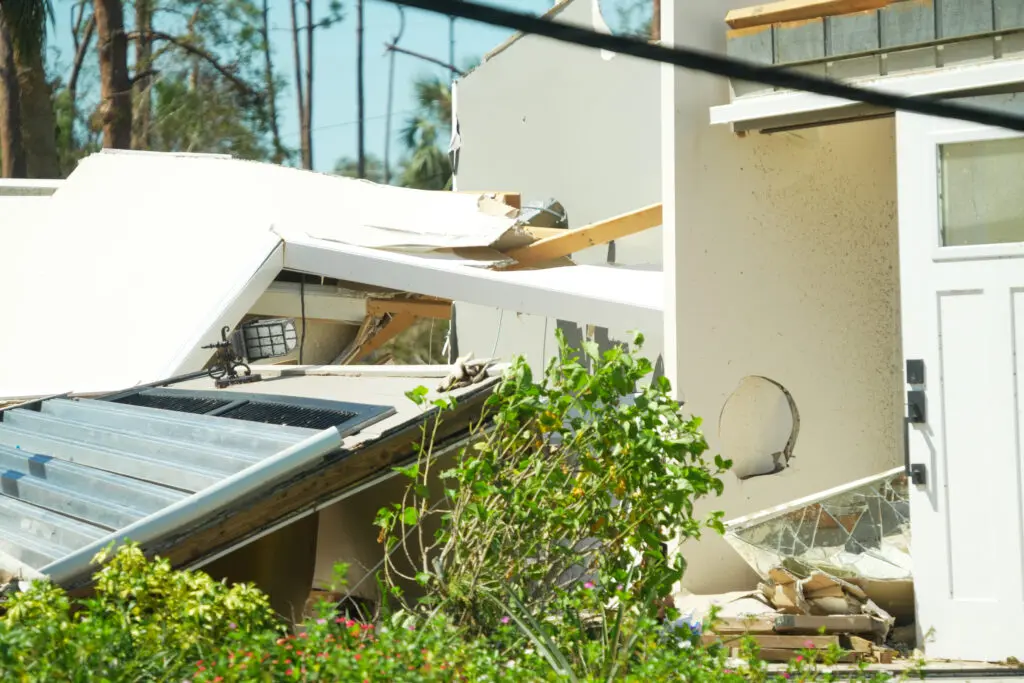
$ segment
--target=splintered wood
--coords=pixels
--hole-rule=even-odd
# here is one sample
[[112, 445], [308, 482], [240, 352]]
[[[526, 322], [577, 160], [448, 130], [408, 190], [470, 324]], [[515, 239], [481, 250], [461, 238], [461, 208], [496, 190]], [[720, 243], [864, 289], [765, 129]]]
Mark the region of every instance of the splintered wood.
[[749, 637], [758, 645], [760, 658], [766, 661], [788, 661], [810, 650], [818, 652], [821, 658], [827, 651], [843, 650], [838, 662], [872, 661], [882, 663], [891, 663], [893, 651], [883, 646], [894, 620], [871, 601], [862, 589], [850, 583], [821, 572], [814, 572], [802, 579], [780, 567], [768, 571], [769, 582], [757, 586], [765, 600], [776, 608], [778, 613], [716, 619], [703, 639], [705, 645], [720, 644], [731, 649], [738, 647], [744, 638]]

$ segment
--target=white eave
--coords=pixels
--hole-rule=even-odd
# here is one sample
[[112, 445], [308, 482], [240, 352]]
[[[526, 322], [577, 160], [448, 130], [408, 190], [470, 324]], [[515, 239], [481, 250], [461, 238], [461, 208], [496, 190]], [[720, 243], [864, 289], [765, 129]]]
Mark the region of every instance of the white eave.
[[[114, 391], [202, 369], [212, 353], [204, 346], [219, 340], [221, 327], [237, 325], [249, 311], [286, 315], [302, 300], [300, 290], [274, 281], [283, 268], [391, 290], [432, 296], [588, 324], [656, 330], [661, 324], [662, 273], [601, 266], [568, 266], [516, 271], [491, 271], [492, 260], [472, 260], [515, 226], [513, 217], [495, 213], [482, 196], [386, 187], [349, 179], [221, 157], [147, 153], [99, 153], [86, 158], [53, 196], [43, 199], [5, 198], [22, 208], [0, 213], [0, 233], [7, 258], [0, 272], [0, 288], [9, 293], [4, 310], [11, 333], [0, 338], [0, 398]], [[312, 286], [306, 294], [307, 316], [342, 322], [359, 322], [366, 303], [337, 289]], [[83, 362], [61, 363], [70, 356]]]
[[285, 235], [285, 269], [449, 299], [587, 324], [644, 329], [659, 329], [662, 323], [662, 271], [629, 269], [624, 267], [580, 265], [555, 267], [535, 270], [495, 271], [450, 260], [372, 249], [296, 235]]
[[[710, 107], [710, 121], [711, 125], [730, 124], [739, 131], [790, 127], [865, 116], [887, 112], [882, 109], [844, 99], [800, 91], [786, 91], [767, 94], [749, 95], [733, 99], [732, 103]], [[883, 92], [908, 96], [941, 95], [950, 97], [976, 95], [1009, 88], [1024, 83], [1024, 59], [1014, 58], [973, 65], [947, 67], [897, 75], [849, 81], [847, 84]]]

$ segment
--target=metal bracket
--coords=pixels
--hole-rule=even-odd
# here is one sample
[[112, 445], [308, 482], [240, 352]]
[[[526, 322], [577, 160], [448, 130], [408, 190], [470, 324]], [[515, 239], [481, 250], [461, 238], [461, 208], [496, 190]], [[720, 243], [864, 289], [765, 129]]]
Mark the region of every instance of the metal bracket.
[[[202, 348], [215, 350], [214, 361], [206, 372], [215, 382], [215, 386], [222, 389], [233, 385], [244, 384], [261, 381], [263, 376], [256, 374], [252, 374], [251, 369], [241, 356], [236, 349], [236, 340], [228, 337], [230, 326], [224, 326], [221, 331], [222, 341], [203, 346]], [[239, 374], [238, 369], [242, 370], [243, 374]]]

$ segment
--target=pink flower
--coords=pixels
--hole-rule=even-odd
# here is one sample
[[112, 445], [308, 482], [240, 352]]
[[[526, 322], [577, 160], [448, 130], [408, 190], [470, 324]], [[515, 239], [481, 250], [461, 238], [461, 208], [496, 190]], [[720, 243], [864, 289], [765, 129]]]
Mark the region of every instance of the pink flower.
[[588, 580], [585, 584], [584, 582], [584, 588], [588, 590], [593, 589], [594, 587], [594, 583], [589, 581]]
[[507, 616], [503, 616], [500, 621], [501, 621], [502, 624], [507, 624], [510, 622], [510, 618]]

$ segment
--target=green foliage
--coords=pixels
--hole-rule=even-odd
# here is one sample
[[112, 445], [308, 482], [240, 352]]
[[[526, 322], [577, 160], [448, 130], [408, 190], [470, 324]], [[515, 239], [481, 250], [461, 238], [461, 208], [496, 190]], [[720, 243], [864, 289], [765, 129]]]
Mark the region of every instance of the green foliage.
[[164, 680], [164, 671], [182, 670], [215, 649], [233, 634], [265, 634], [279, 628], [266, 596], [250, 585], [225, 586], [202, 573], [172, 571], [167, 560], [148, 562], [137, 545], [125, 545], [96, 576], [95, 596], [77, 603], [72, 613], [70, 600], [62, 590], [46, 582], [35, 582], [26, 592], [17, 594], [6, 606], [6, 615], [0, 625], [0, 668], [6, 680], [52, 681], [121, 680]]
[[[721, 645], [701, 646], [702, 624], [677, 619], [673, 609], [661, 614], [662, 599], [684, 570], [682, 560], [665, 552], [665, 543], [721, 528], [718, 514], [697, 518], [693, 503], [722, 489], [718, 476], [730, 463], [708, 457], [697, 419], [682, 417], [663, 380], [641, 387], [651, 363], [622, 348], [599, 355], [593, 345], [583, 349], [594, 363], [590, 373], [561, 339], [560, 354], [538, 381], [520, 359], [509, 369], [489, 403], [491, 420], [445, 476], [444, 508], [430, 503], [429, 484], [438, 426], [456, 404], [421, 387], [406, 393], [411, 402], [437, 412], [424, 432], [418, 460], [397, 470], [410, 481], [404, 500], [378, 513], [390, 558], [417, 532], [423, 549], [424, 525], [433, 518], [441, 524], [434, 543], [413, 567], [424, 596], [365, 624], [337, 615], [335, 606], [321, 602], [317, 614], [291, 633], [277, 620], [266, 597], [250, 585], [226, 586], [199, 572], [172, 571], [166, 560], [147, 561], [137, 544], [98, 556], [94, 598], [72, 601], [62, 589], [41, 581], [9, 600], [0, 627], [0, 672], [7, 681], [188, 681], [210, 683], [245, 681], [433, 682], [448, 681], [685, 681], [699, 683], [834, 681], [831, 668], [843, 651], [805, 652], [782, 672], [759, 661], [756, 644], [746, 639], [737, 655]], [[387, 563], [384, 583], [400, 598], [395, 563]], [[850, 681], [889, 680], [860, 670]], [[337, 567], [338, 585], [345, 585], [346, 566]]]
[[247, 107], [232, 87], [204, 72], [201, 87], [191, 88], [185, 76], [165, 78], [154, 85], [153, 122], [151, 129], [151, 149], [161, 151], [225, 153], [241, 158], [262, 160], [269, 159], [272, 153], [262, 112], [259, 108]]
[[47, 24], [52, 24], [54, 17], [54, 7], [51, 0], [4, 0], [0, 5], [0, 14], [8, 30], [14, 49], [26, 53], [31, 53], [42, 51], [45, 47], [47, 28]]
[[[384, 181], [384, 168], [382, 160], [376, 156], [371, 154], [366, 156], [365, 163], [365, 173], [366, 179], [376, 183], [382, 184]], [[358, 178], [358, 160], [350, 157], [342, 157], [336, 163], [334, 169], [334, 174], [354, 178]]]
[[448, 155], [440, 146], [450, 134], [452, 121], [451, 85], [437, 76], [419, 78], [414, 83], [417, 112], [406, 121], [401, 133], [401, 139], [407, 151], [407, 157], [403, 160], [400, 184], [406, 187], [430, 190], [449, 189], [452, 170]]

